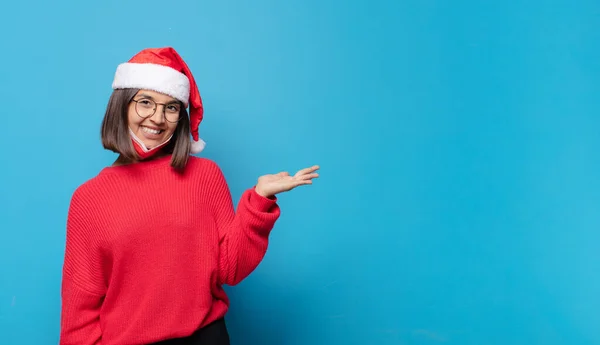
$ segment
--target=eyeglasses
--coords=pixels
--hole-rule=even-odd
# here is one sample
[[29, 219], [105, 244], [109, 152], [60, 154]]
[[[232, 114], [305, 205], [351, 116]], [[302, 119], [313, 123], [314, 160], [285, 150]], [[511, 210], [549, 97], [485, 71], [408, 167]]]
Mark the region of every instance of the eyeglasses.
[[166, 104], [162, 103], [158, 103], [150, 99], [140, 99], [136, 100], [131, 100], [136, 103], [135, 108], [137, 115], [143, 118], [148, 118], [154, 115], [156, 111], [158, 105], [163, 105], [163, 112], [165, 120], [172, 123], [177, 123], [180, 119], [180, 113], [181, 105], [177, 103], [172, 103]]

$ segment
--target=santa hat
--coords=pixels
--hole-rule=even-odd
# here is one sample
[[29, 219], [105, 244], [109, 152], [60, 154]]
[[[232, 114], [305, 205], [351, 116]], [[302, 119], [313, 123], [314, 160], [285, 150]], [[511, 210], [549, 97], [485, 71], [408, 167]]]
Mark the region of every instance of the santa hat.
[[112, 86], [113, 89], [135, 88], [151, 90], [166, 94], [182, 102], [189, 110], [191, 133], [193, 139], [191, 153], [199, 153], [205, 148], [205, 142], [198, 136], [198, 127], [203, 118], [203, 109], [202, 100], [192, 74], [186, 63], [174, 49], [170, 47], [150, 48], [142, 50], [131, 58], [128, 62], [120, 64], [117, 68]]

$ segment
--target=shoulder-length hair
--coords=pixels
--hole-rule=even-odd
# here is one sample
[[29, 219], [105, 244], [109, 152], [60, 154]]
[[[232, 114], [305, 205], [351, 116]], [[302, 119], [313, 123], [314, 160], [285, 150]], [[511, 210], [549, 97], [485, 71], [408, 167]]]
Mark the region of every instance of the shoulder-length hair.
[[[101, 140], [104, 148], [119, 154], [121, 159], [128, 162], [134, 162], [140, 160], [132, 143], [128, 128], [128, 114], [129, 104], [140, 89], [118, 89], [113, 91], [109, 100], [101, 127]], [[191, 146], [191, 139], [189, 138], [190, 128], [190, 124], [188, 114], [186, 109], [181, 103], [180, 112], [180, 120], [169, 143], [160, 150], [171, 155], [171, 166], [178, 170], [183, 170], [188, 162]]]

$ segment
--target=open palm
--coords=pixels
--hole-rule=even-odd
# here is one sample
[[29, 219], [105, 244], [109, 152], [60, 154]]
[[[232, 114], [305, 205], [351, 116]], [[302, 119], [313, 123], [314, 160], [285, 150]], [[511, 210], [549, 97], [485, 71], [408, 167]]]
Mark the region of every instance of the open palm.
[[287, 172], [282, 172], [275, 174], [269, 174], [259, 177], [257, 184], [255, 188], [257, 193], [263, 196], [268, 197], [276, 195], [276, 194], [289, 191], [299, 186], [303, 185], [312, 184], [312, 180], [320, 175], [316, 172], [320, 167], [316, 165], [311, 167], [302, 169], [292, 176]]

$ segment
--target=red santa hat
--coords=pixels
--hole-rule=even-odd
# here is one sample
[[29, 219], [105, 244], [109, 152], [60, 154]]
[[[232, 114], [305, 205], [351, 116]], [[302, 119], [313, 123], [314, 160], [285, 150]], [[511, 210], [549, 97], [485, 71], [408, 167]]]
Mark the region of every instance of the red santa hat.
[[113, 89], [135, 88], [151, 90], [166, 94], [181, 101], [189, 110], [191, 134], [193, 139], [191, 153], [199, 153], [205, 148], [205, 142], [199, 136], [198, 131], [199, 125], [203, 118], [203, 107], [202, 100], [193, 76], [187, 65], [177, 52], [170, 47], [152, 48], [145, 49], [136, 54], [127, 62], [120, 64], [117, 68], [112, 86]]

